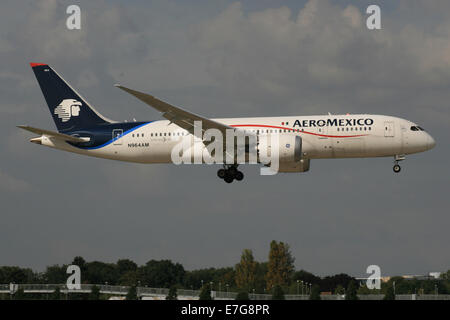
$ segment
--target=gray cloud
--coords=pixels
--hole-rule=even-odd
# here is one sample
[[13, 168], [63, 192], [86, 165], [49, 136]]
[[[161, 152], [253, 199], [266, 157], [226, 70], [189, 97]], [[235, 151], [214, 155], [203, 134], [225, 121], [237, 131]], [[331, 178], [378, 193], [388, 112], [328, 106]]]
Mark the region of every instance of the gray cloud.
[[[297, 266], [321, 274], [344, 272], [361, 276], [369, 264], [380, 264], [384, 273], [420, 273], [450, 268], [450, 257], [446, 252], [449, 199], [445, 194], [449, 181], [446, 167], [450, 92], [450, 59], [448, 1], [401, 1], [394, 7], [382, 2], [382, 31], [366, 30], [364, 8], [355, 2], [307, 1], [298, 8], [289, 3], [262, 8], [257, 3], [220, 1], [216, 3], [170, 1], [135, 2], [80, 1], [83, 17], [81, 31], [69, 31], [65, 27], [67, 1], [43, 1], [4, 1], [0, 15], [0, 57], [4, 63], [0, 72], [0, 116], [2, 231], [0, 241], [1, 264], [17, 264], [41, 269], [48, 264], [69, 262], [76, 255], [110, 261], [126, 256], [142, 264], [149, 259], [170, 258], [190, 268], [231, 265], [237, 262], [242, 248], [252, 248], [259, 260], [266, 260], [270, 239], [284, 240], [291, 244]], [[210, 117], [267, 116], [336, 113], [373, 113], [397, 115], [420, 123], [436, 138], [438, 146], [430, 152], [409, 157], [400, 176], [392, 175], [391, 159], [320, 160], [312, 162], [311, 171], [305, 174], [281, 174], [274, 177], [260, 177], [256, 167], [245, 167], [246, 180], [227, 186], [215, 177], [215, 167], [201, 166], [139, 165], [84, 157], [65, 153], [28, 143], [29, 135], [14, 126], [25, 123], [39, 127], [54, 129], [45, 101], [27, 63], [33, 60], [50, 64], [80, 91], [100, 112], [113, 119], [159, 119], [158, 113], [111, 86], [117, 82], [149, 92], [180, 106]]]

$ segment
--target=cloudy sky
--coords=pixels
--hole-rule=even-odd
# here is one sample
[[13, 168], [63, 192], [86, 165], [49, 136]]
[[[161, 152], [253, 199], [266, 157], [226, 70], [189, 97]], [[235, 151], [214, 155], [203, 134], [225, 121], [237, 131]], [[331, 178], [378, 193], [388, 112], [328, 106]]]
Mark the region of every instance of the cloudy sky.
[[[3, 0], [0, 5], [0, 139], [0, 265], [19, 265], [41, 271], [49, 264], [70, 262], [77, 254], [88, 260], [115, 261], [120, 258], [130, 258], [141, 264], [151, 259], [170, 259], [182, 263], [187, 269], [235, 265], [243, 248], [252, 248], [257, 260], [266, 260], [271, 239], [291, 244], [297, 267], [322, 275], [344, 272], [357, 276], [364, 275], [368, 265], [379, 264], [383, 275], [416, 274], [450, 269], [449, 196], [450, 53], [450, 1], [267, 1], [109, 1]], [[426, 128], [438, 143], [430, 152], [408, 156], [399, 175], [392, 173], [392, 158], [312, 161], [309, 173], [260, 176], [258, 166], [243, 167], [246, 180], [229, 185], [217, 179], [215, 166], [140, 165], [85, 157], [28, 143], [31, 135], [14, 126], [24, 124], [54, 130], [55, 126], [29, 65], [29, 61], [49, 63], [104, 115], [115, 120], [133, 119], [146, 120], [161, 119], [159, 113], [112, 86], [118, 83], [153, 94], [172, 103], [209, 117], [304, 115], [335, 113], [368, 113], [392, 115], [409, 119]], [[78, 2], [82, 11], [82, 30], [66, 30], [66, 7]], [[368, 4], [379, 4], [382, 11], [382, 30], [370, 31], [365, 27]]]

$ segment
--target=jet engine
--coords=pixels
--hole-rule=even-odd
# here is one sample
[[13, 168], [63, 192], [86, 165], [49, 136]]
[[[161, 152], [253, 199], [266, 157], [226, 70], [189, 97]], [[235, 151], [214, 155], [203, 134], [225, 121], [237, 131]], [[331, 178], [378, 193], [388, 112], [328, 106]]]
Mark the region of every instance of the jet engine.
[[302, 138], [299, 136], [287, 133], [278, 134], [265, 136], [258, 136], [257, 150], [258, 162], [265, 163], [268, 167], [270, 165], [267, 160], [277, 156], [277, 150], [278, 150], [279, 167], [278, 172], [304, 172], [309, 170], [310, 163], [309, 159], [302, 158]]

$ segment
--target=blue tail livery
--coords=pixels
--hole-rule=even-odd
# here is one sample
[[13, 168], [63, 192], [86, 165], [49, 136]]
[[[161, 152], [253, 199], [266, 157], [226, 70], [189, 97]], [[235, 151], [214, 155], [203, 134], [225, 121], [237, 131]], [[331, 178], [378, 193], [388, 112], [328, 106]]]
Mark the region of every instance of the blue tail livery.
[[59, 133], [65, 133], [84, 128], [88, 128], [111, 123], [111, 121], [100, 114], [93, 108], [60, 76], [47, 64], [37, 63], [30, 63], [41, 89]]
[[[131, 132], [150, 122], [118, 122], [107, 119], [98, 112], [55, 71], [49, 65], [41, 63], [30, 63], [41, 89], [59, 133], [23, 125], [18, 127], [31, 132], [41, 134], [54, 140], [62, 140], [74, 147], [87, 150], [98, 149], [107, 146]], [[30, 140], [35, 143], [42, 144], [45, 139], [37, 138]]]

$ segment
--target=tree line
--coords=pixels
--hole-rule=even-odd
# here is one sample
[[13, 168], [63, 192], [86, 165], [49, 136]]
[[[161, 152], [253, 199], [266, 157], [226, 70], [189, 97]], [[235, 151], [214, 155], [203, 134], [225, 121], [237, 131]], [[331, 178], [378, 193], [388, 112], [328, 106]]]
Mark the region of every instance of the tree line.
[[[170, 260], [151, 260], [140, 266], [130, 259], [120, 259], [115, 263], [107, 263], [99, 261], [86, 262], [82, 257], [76, 256], [70, 264], [79, 265], [81, 272], [81, 282], [85, 284], [155, 287], [164, 288], [201, 290], [207, 292], [211, 291], [238, 292], [245, 298], [245, 293], [268, 294], [273, 294], [277, 293], [280, 297], [285, 294], [307, 294], [316, 298], [322, 293], [341, 294], [386, 294], [395, 289], [395, 294], [433, 294], [437, 292], [441, 294], [450, 294], [450, 270], [442, 275], [442, 280], [410, 280], [399, 277], [394, 277], [382, 285], [381, 290], [370, 290], [365, 286], [360, 286], [356, 279], [344, 273], [324, 277], [320, 277], [304, 270], [295, 270], [294, 264], [295, 260], [287, 243], [272, 241], [270, 247], [267, 261], [260, 262], [255, 260], [252, 250], [244, 248], [239, 262], [233, 267], [209, 268], [186, 271], [183, 266]], [[58, 284], [65, 284], [69, 275], [65, 272], [69, 264], [48, 266], [44, 272], [39, 273], [27, 268], [22, 268], [15, 266], [0, 266], [0, 284], [12, 283], [21, 284], [27, 283]]]

